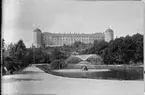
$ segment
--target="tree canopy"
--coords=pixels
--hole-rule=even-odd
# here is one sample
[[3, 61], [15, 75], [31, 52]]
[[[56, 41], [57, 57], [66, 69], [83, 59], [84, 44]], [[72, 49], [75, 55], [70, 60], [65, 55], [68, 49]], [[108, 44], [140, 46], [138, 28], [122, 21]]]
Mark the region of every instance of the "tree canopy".
[[136, 34], [132, 36], [126, 35], [128, 36], [124, 37], [117, 38], [109, 42], [109, 43], [104, 41], [98, 42], [99, 41], [94, 41], [93, 46], [91, 48], [87, 49], [84, 51], [82, 52], [85, 54], [96, 54], [101, 55], [103, 59], [105, 64], [129, 64], [131, 62], [135, 63], [139, 62], [143, 62], [143, 35], [139, 34]]

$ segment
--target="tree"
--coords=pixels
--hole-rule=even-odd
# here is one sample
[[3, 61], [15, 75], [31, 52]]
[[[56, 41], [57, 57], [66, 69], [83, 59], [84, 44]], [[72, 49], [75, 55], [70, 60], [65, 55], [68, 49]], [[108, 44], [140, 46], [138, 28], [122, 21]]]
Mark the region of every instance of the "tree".
[[60, 48], [55, 47], [52, 52], [51, 57], [51, 61], [58, 59], [56, 60], [61, 59], [65, 59], [66, 57], [64, 53], [64, 52], [61, 51]]
[[8, 46], [7, 53], [8, 51], [8, 56], [12, 57], [14, 60], [16, 57], [16, 44], [12, 44], [12, 43]]
[[24, 65], [23, 62], [25, 60], [23, 60], [27, 53], [27, 49], [26, 49], [25, 45], [22, 40], [19, 40], [17, 44], [10, 44], [9, 49], [8, 47], [9, 52], [9, 56], [12, 57], [16, 64], [17, 63], [20, 65]]
[[95, 40], [93, 45], [92, 48], [89, 48], [91, 49], [86, 51], [89, 52], [91, 54], [92, 53], [101, 55], [102, 54], [104, 49], [108, 47], [108, 43], [104, 41], [99, 41]]
[[128, 36], [124, 37], [117, 38], [113, 40], [108, 43], [104, 41], [99, 41], [95, 40], [92, 47], [87, 49], [84, 51], [83, 52], [83, 53], [92, 54], [96, 54], [100, 55], [103, 59], [105, 64], [129, 64], [130, 61], [133, 61], [134, 63], [141, 62], [143, 63], [143, 35], [139, 34], [136, 34], [132, 36], [126, 35]]
[[[1, 39], [2, 43], [1, 43], [1, 46], [2, 48], [1, 49], [2, 51], [1, 51], [2, 52], [2, 60], [4, 60], [4, 52], [5, 52], [5, 48], [4, 48], [5, 43], [3, 38]], [[4, 64], [3, 62], [2, 64]], [[4, 62], [4, 61], [3, 61]]]
[[135, 48], [133, 61], [136, 62], [143, 62], [143, 54], [144, 56], [143, 49], [143, 35], [136, 33], [138, 34], [133, 35], [132, 38], [135, 44]]
[[16, 45], [16, 51], [18, 60], [22, 60], [23, 56], [25, 56], [26, 52], [26, 48], [25, 45], [22, 40], [19, 40], [17, 44]]
[[52, 69], [61, 69], [67, 66], [67, 64], [63, 61], [65, 60], [60, 59], [59, 60], [55, 60], [50, 63], [51, 70]]
[[30, 65], [28, 64], [32, 64], [33, 60], [33, 49], [31, 48], [27, 48], [27, 51], [25, 55], [22, 59], [25, 66]]

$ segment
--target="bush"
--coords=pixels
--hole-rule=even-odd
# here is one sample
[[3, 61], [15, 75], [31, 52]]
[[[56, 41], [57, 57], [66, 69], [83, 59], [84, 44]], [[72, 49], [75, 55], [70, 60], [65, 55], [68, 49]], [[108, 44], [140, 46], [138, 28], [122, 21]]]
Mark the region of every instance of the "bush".
[[92, 56], [88, 58], [85, 60], [89, 62], [93, 65], [99, 65], [103, 64], [103, 59], [101, 57], [97, 56]]
[[68, 65], [63, 61], [65, 60], [60, 59], [59, 60], [55, 60], [50, 63], [51, 70], [52, 69], [61, 69], [66, 67]]
[[70, 57], [65, 61], [68, 65], [69, 63], [72, 64], [76, 64], [84, 60], [81, 60], [83, 59], [73, 56]]
[[8, 61], [12, 61], [14, 60], [10, 57], [5, 57], [5, 59], [3, 60]]
[[24, 66], [29, 66], [27, 65], [32, 64], [33, 60], [33, 57], [31, 56], [24, 56], [22, 60]]
[[8, 70], [12, 70], [13, 68], [14, 61], [13, 60], [11, 57], [6, 57], [4, 60], [4, 68], [5, 66]]
[[[9, 57], [5, 57], [4, 61], [4, 65], [2, 65], [8, 69], [6, 70], [15, 71], [21, 68], [22, 67], [28, 66], [27, 65], [29, 60], [27, 59], [23, 59], [23, 61], [18, 60], [10, 57], [8, 56]], [[26, 62], [23, 62], [24, 61]]]

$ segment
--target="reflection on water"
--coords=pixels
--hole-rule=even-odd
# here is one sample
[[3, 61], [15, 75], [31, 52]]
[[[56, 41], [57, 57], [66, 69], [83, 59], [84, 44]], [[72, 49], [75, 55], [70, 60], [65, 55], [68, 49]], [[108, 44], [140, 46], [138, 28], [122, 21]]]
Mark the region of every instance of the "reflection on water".
[[126, 69], [122, 70], [113, 70], [113, 69], [109, 71], [97, 72], [53, 72], [53, 74], [60, 76], [68, 77], [77, 78], [83, 78], [98, 79], [108, 79], [123, 80], [143, 80], [143, 68], [138, 68], [140, 69], [134, 69], [124, 70]]
[[143, 80], [143, 67], [126, 67], [128, 68], [124, 67], [117, 67], [109, 69], [109, 71], [93, 72], [85, 71], [87, 72], [54, 72], [49, 69], [46, 65], [39, 65], [41, 66], [36, 66], [45, 72], [51, 74], [65, 77], [76, 78], [83, 78], [98, 79], [105, 79], [109, 80], [107, 79], [122, 80]]

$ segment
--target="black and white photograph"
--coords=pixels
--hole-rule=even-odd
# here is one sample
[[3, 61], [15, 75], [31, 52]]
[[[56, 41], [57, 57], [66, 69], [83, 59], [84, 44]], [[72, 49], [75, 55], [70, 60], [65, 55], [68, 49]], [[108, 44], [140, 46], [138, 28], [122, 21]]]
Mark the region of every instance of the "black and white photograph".
[[145, 16], [145, 4], [144, 0], [2, 0], [2, 4], [1, 45], [1, 95], [144, 95], [145, 89], [144, 74], [145, 76], [144, 61], [144, 48]]

